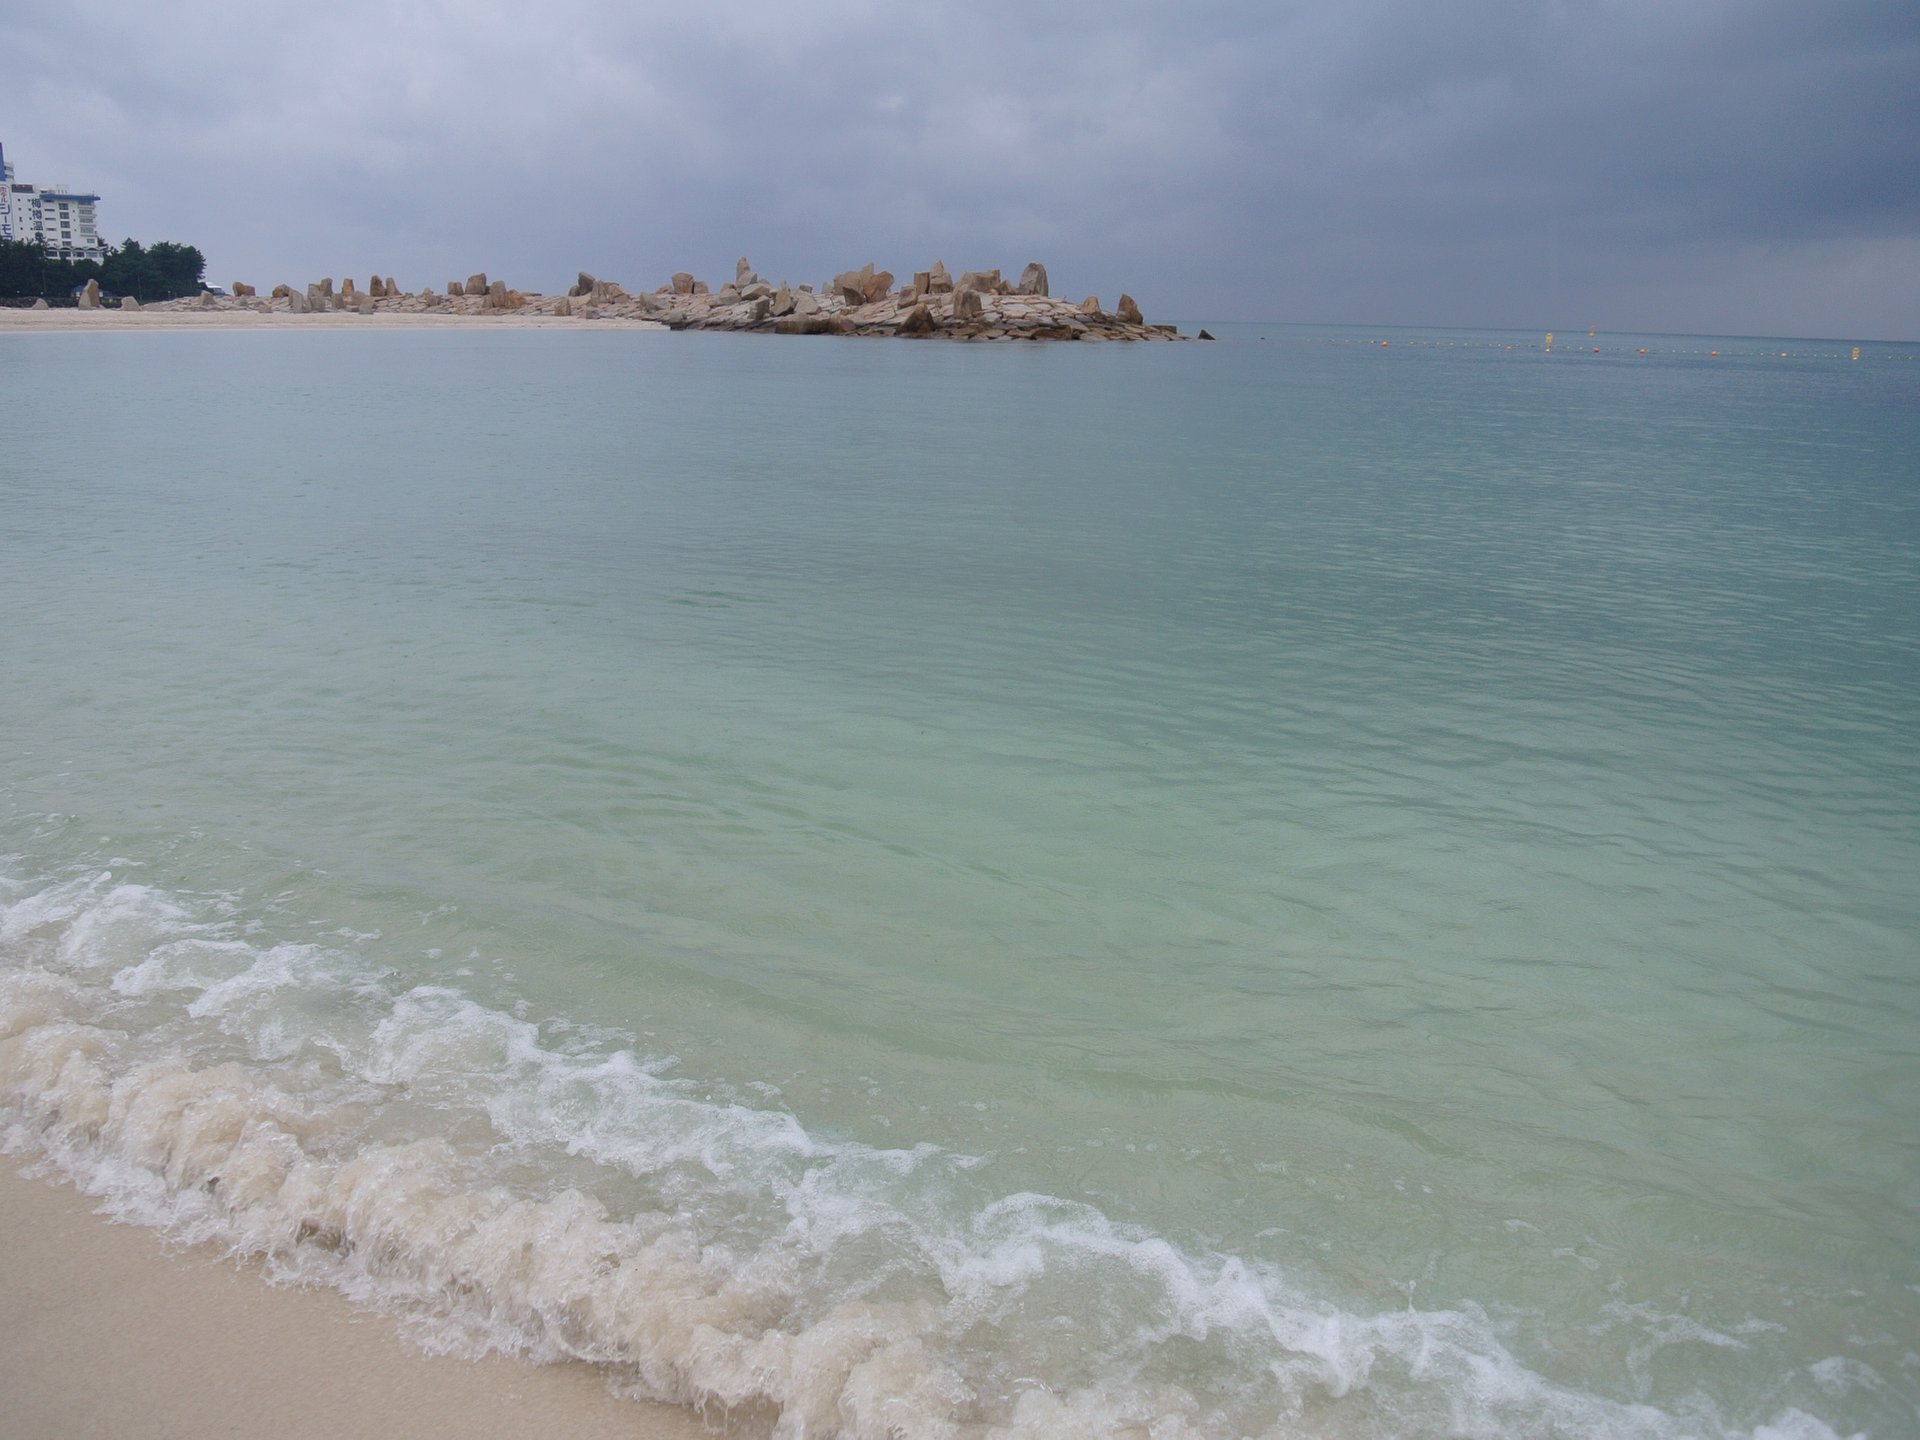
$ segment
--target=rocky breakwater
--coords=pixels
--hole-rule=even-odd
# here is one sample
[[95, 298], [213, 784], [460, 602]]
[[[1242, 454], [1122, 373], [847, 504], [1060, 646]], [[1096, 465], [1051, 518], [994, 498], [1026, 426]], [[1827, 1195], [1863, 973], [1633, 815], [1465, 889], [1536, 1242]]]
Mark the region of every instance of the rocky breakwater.
[[469, 316], [477, 319], [506, 317], [640, 320], [658, 323], [669, 306], [649, 294], [629, 295], [619, 284], [598, 280], [583, 272], [567, 296], [520, 290], [478, 271], [464, 279], [448, 281], [442, 290], [429, 286], [412, 293], [402, 288], [392, 276], [371, 275], [363, 285], [350, 276], [337, 282], [332, 276], [304, 284], [279, 283], [263, 296], [246, 282], [235, 282], [227, 296], [204, 292], [199, 296], [149, 308], [325, 316], [329, 314]]
[[266, 297], [239, 282], [226, 297], [209, 294], [156, 307], [317, 315], [344, 312], [366, 315], [428, 314], [500, 319], [512, 317], [656, 322], [677, 330], [715, 330], [799, 335], [826, 334], [977, 341], [1155, 341], [1181, 338], [1173, 325], [1148, 323], [1133, 298], [1123, 293], [1109, 310], [1093, 295], [1076, 302], [1051, 296], [1048, 272], [1038, 261], [1027, 264], [1017, 280], [1007, 280], [998, 269], [963, 271], [957, 279], [939, 260], [903, 281], [870, 263], [838, 274], [818, 286], [768, 281], [741, 257], [732, 278], [716, 288], [683, 270], [651, 292], [629, 292], [621, 284], [581, 271], [565, 296], [522, 291], [482, 272], [414, 292], [403, 290], [393, 278], [374, 274], [362, 289], [353, 278], [274, 286]]
[[1048, 271], [1039, 262], [1028, 263], [1017, 282], [1006, 280], [998, 269], [965, 271], [957, 280], [940, 260], [900, 284], [893, 273], [870, 264], [838, 274], [818, 287], [765, 281], [742, 257], [733, 279], [716, 290], [682, 271], [655, 292], [669, 328], [991, 341], [1037, 340], [1140, 341], [1180, 339], [1174, 326], [1147, 324], [1132, 296], [1122, 295], [1111, 311], [1090, 295], [1078, 303], [1050, 296]]

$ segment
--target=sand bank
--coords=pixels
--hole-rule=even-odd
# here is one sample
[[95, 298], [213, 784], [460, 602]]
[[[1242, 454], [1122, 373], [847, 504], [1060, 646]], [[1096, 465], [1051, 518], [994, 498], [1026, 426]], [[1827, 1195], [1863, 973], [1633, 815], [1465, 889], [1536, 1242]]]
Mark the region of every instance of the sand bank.
[[15, 1159], [0, 1157], [0, 1427], [11, 1440], [82, 1440], [93, 1437], [194, 1440], [271, 1434], [278, 1440], [483, 1440], [544, 1434], [578, 1440], [690, 1440], [715, 1434], [685, 1410], [616, 1398], [597, 1371], [584, 1365], [537, 1366], [494, 1357], [477, 1362], [425, 1355], [411, 1347], [389, 1318], [359, 1312], [335, 1292], [278, 1288], [207, 1249], [169, 1250], [153, 1232], [111, 1222], [91, 1212], [93, 1202], [64, 1185], [19, 1176]]
[[581, 318], [515, 313], [479, 315], [377, 312], [369, 316], [342, 310], [308, 315], [240, 310], [143, 309], [138, 311], [59, 309], [43, 310], [0, 308], [0, 334], [29, 331], [70, 333], [151, 330], [281, 330], [308, 333], [338, 329], [467, 329], [590, 328], [664, 331], [668, 328], [658, 321], [619, 317]]

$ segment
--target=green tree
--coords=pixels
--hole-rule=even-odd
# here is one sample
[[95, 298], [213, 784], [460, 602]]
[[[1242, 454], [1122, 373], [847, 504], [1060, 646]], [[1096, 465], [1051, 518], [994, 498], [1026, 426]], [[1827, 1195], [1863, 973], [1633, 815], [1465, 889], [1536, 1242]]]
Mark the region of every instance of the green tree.
[[0, 241], [0, 298], [63, 297], [90, 279], [97, 279], [108, 294], [133, 295], [143, 303], [195, 295], [204, 287], [205, 259], [195, 246], [163, 241], [147, 247], [130, 238], [117, 248], [109, 247], [104, 262], [51, 260], [34, 241]]

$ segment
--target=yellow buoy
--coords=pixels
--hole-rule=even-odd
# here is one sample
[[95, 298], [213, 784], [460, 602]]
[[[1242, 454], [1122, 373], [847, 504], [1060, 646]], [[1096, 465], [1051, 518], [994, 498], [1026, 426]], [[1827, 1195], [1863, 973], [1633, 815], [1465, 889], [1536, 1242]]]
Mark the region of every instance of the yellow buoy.
[[1852, 347], [1851, 355], [1851, 359], [1857, 362], [1861, 354], [1861, 347], [1857, 346]]

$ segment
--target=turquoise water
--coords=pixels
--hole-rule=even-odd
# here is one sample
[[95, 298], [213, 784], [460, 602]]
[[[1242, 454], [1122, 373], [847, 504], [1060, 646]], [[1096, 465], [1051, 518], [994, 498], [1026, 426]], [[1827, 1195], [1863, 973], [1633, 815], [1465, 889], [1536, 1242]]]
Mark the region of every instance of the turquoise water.
[[1626, 336], [1562, 337], [1236, 326], [1218, 346], [975, 347], [636, 333], [0, 336], [0, 1072], [10, 1149], [48, 1159], [128, 1216], [267, 1256], [274, 1270], [414, 1313], [437, 1344], [599, 1360], [616, 1383], [790, 1434], [1905, 1436], [1920, 1427], [1920, 346]]

